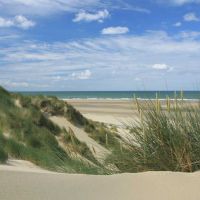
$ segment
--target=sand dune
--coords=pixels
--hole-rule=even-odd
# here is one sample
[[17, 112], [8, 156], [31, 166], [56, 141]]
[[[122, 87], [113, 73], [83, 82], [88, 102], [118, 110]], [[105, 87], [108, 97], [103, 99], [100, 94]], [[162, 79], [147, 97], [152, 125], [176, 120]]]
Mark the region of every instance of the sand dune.
[[118, 134], [122, 137], [128, 142], [130, 142], [131, 138], [131, 136], [128, 132], [125, 127], [125, 125], [134, 123], [137, 118], [137, 114], [138, 112], [132, 100], [108, 100], [98, 99], [94, 100], [84, 99], [72, 99], [67, 101], [71, 104], [82, 113], [85, 117], [94, 121], [102, 122], [107, 124], [114, 125], [116, 126], [118, 130]]
[[[200, 192], [199, 188], [200, 182], [200, 172], [192, 173], [164, 172], [151, 172], [132, 174], [121, 174], [109, 176], [99, 176], [64, 174], [51, 172], [43, 170], [29, 162], [16, 160], [9, 160], [8, 165], [0, 165], [0, 200], [80, 200], [200, 200]], [[101, 113], [98, 108], [94, 113], [95, 106], [86, 102], [87, 106], [83, 105], [76, 105], [77, 108], [84, 107], [81, 111], [84, 115], [90, 115], [93, 120], [101, 121], [101, 119], [108, 123], [116, 122], [114, 124], [119, 125], [117, 121], [113, 120], [120, 116], [124, 119], [128, 119], [130, 112], [126, 112], [126, 106], [119, 107], [111, 106], [110, 111], [112, 110], [112, 112], [106, 112], [107, 107], [111, 102], [102, 105], [103, 107]], [[66, 128], [70, 126], [80, 140], [86, 142], [89, 146], [91, 145], [98, 146], [98, 144], [94, 143], [83, 130], [73, 126], [66, 119], [54, 118], [52, 120], [61, 126]], [[101, 154], [105, 150], [100, 146], [98, 148], [99, 158], [101, 158]], [[123, 116], [119, 115], [118, 109], [123, 110]], [[93, 107], [91, 110], [89, 106]]]
[[108, 176], [99, 176], [79, 175], [63, 174], [47, 172], [43, 172], [35, 170], [31, 167], [29, 171], [27, 165], [25, 172], [23, 166], [21, 171], [19, 171], [19, 166], [15, 168], [15, 165], [11, 170], [8, 166], [0, 166], [0, 200], [65, 200], [67, 199], [72, 200], [196, 200], [200, 199], [200, 192], [199, 188], [200, 182], [200, 173], [195, 173], [189, 174], [183, 173], [161, 172], [152, 172], [133, 174], [124, 174]]

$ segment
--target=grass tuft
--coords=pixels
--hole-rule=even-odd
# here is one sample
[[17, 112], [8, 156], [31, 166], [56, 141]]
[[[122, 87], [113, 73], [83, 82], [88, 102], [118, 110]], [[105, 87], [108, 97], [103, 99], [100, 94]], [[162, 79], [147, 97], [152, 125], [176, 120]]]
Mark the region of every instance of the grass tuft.
[[167, 103], [167, 107], [161, 107], [157, 100], [156, 102], [146, 102], [146, 104], [138, 105], [140, 106], [138, 119], [135, 123], [128, 127], [132, 134], [133, 138], [124, 152], [119, 152], [111, 158], [122, 171], [134, 172], [153, 171], [171, 171], [192, 172], [200, 169], [200, 107], [191, 104], [185, 105], [181, 102], [176, 101], [173, 105], [170, 105], [168, 99]]

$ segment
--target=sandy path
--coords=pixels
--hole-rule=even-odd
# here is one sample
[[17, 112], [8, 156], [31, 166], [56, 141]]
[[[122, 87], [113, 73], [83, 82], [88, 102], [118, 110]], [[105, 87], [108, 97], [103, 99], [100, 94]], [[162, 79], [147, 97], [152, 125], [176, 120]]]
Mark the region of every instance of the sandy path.
[[63, 128], [66, 128], [67, 131], [69, 128], [70, 127], [73, 131], [76, 137], [82, 142], [86, 143], [97, 160], [102, 163], [104, 162], [104, 160], [110, 152], [105, 148], [97, 143], [96, 141], [89, 137], [87, 133], [82, 129], [75, 126], [64, 118], [65, 117], [61, 117], [53, 116], [54, 117], [50, 117], [50, 121], [51, 120], [59, 126]]
[[0, 199], [5, 200], [59, 200], [63, 200], [67, 199], [72, 200], [196, 200], [200, 199], [200, 192], [199, 188], [200, 182], [200, 173], [186, 174], [182, 173], [160, 172], [152, 172], [133, 174], [125, 174], [109, 176], [99, 176], [79, 175], [44, 173], [29, 172], [9, 171], [5, 169], [0, 170]]

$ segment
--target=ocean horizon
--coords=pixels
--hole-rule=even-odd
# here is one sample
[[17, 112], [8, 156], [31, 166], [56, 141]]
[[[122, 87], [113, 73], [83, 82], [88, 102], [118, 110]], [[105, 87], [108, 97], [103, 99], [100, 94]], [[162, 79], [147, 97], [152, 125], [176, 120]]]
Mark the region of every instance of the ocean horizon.
[[16, 92], [25, 95], [29, 95], [33, 96], [38, 95], [50, 96], [54, 96], [60, 99], [109, 99], [118, 100], [116, 99], [126, 100], [131, 99], [135, 97], [139, 99], [156, 99], [156, 94], [159, 99], [165, 99], [168, 97], [172, 99], [178, 98], [182, 98], [181, 92], [183, 95], [183, 99], [194, 100], [199, 100], [200, 98], [200, 91], [149, 91], [37, 91], [29, 92], [31, 91], [23, 92]]

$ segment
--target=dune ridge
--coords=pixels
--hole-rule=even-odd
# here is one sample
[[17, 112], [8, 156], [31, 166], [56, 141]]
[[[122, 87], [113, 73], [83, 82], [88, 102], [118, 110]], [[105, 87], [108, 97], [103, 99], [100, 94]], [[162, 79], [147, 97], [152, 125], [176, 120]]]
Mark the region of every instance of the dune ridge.
[[[0, 165], [0, 186], [1, 190], [0, 195], [0, 199], [5, 200], [14, 200], [12, 199], [21, 200], [60, 200], [62, 199], [79, 200], [85, 199], [90, 200], [159, 200], [196, 200], [200, 198], [200, 192], [199, 188], [200, 180], [200, 172], [193, 173], [161, 172], [149, 172], [133, 174], [122, 174], [107, 176], [65, 174], [48, 172], [50, 171], [33, 170], [33, 167], [29, 162], [28, 167], [26, 161], [14, 161], [19, 164], [10, 169], [8, 165]], [[22, 167], [19, 163], [26, 165], [26, 170]]]

